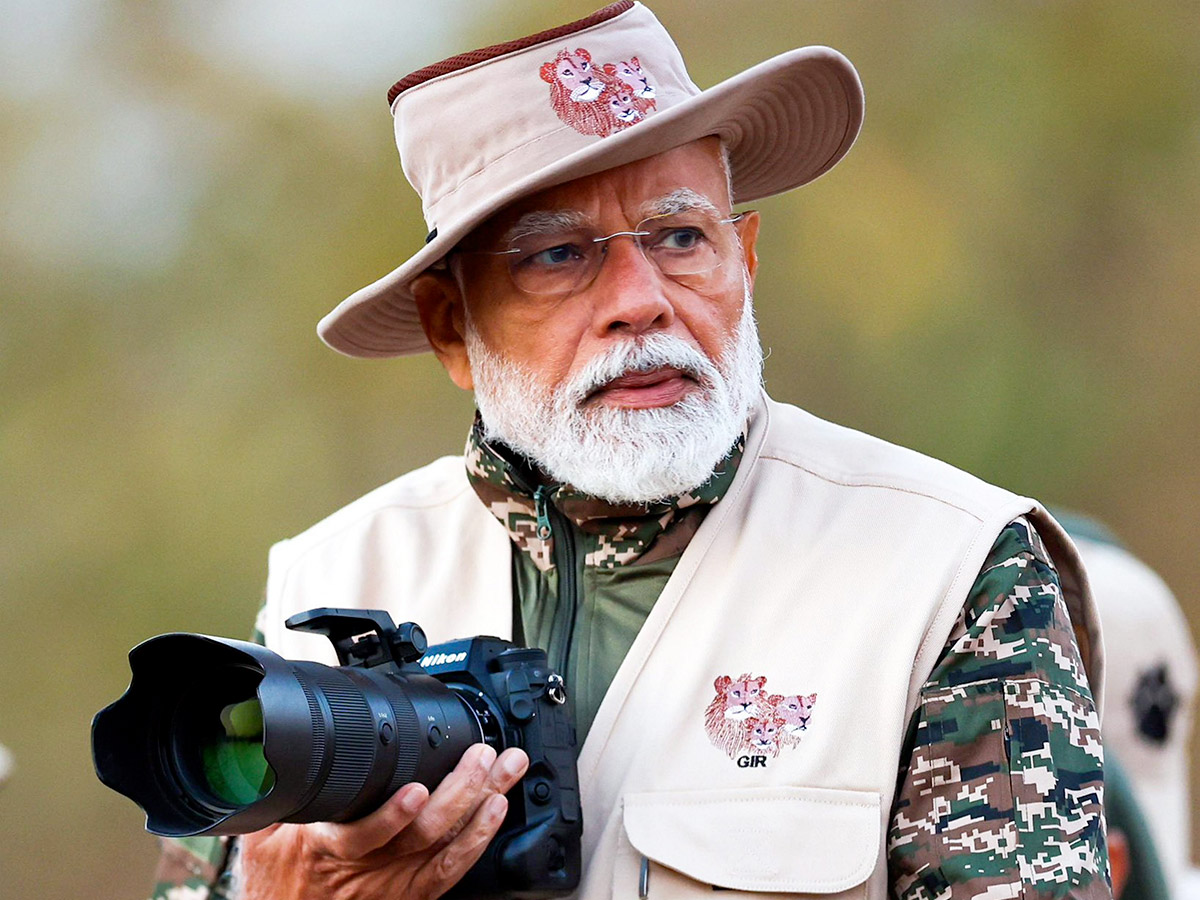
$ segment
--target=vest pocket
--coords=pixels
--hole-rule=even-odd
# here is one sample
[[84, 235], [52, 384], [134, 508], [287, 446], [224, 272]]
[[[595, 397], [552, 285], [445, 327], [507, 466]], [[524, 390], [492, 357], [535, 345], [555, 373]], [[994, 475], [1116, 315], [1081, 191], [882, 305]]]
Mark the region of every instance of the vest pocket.
[[623, 806], [623, 830], [614, 877], [614, 900], [668, 900], [703, 897], [713, 900], [734, 900], [738, 892], [751, 892], [760, 900], [766, 895], [841, 894], [848, 900], [866, 895], [866, 882], [879, 857], [881, 820], [879, 795], [875, 792], [793, 787], [752, 788], [627, 794]]

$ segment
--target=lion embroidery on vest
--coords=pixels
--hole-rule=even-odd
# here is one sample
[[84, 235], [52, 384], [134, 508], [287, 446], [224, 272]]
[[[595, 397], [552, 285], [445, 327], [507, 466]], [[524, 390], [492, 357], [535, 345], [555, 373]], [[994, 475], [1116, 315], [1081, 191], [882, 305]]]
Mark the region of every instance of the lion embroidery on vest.
[[816, 693], [787, 695], [769, 694], [766, 690], [766, 677], [743, 673], [736, 681], [728, 676], [721, 676], [714, 680], [715, 697], [705, 711], [705, 729], [712, 743], [732, 758], [747, 754], [763, 757], [777, 757], [782, 749], [797, 747], [808, 726], [817, 697]]
[[811, 711], [816, 699], [816, 693], [805, 696], [799, 695], [780, 696], [774, 695], [769, 698], [777, 713], [784, 723], [784, 729], [788, 734], [797, 735], [806, 729], [811, 715]]
[[744, 722], [765, 712], [759, 705], [760, 698], [765, 699], [764, 689], [766, 678], [743, 675], [736, 681], [727, 676], [718, 677], [714, 682], [716, 696], [707, 708], [705, 715], [705, 728], [712, 742], [723, 749], [731, 756], [735, 755], [735, 750], [745, 742]]
[[780, 749], [780, 737], [785, 724], [778, 716], [760, 719], [755, 717], [746, 721], [746, 739], [750, 753], [774, 756], [778, 756]]
[[549, 84], [551, 105], [559, 119], [582, 134], [604, 137], [628, 127], [644, 118], [655, 106], [655, 90], [636, 58], [616, 64], [594, 65], [590, 52], [583, 48], [560, 50], [554, 59], [543, 64], [540, 69], [540, 77]]

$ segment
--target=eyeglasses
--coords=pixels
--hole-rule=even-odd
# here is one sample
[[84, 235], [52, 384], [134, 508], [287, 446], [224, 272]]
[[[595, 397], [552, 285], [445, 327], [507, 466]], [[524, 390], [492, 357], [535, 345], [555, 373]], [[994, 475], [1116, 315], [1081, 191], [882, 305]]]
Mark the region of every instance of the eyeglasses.
[[597, 236], [585, 226], [516, 236], [505, 249], [455, 251], [464, 254], [474, 254], [504, 258], [514, 286], [524, 293], [536, 296], [569, 295], [586, 288], [597, 276], [608, 253], [609, 242], [619, 237], [630, 237], [645, 259], [662, 275], [693, 288], [701, 288], [710, 283], [723, 268], [739, 257], [739, 237], [735, 225], [745, 214], [724, 218], [704, 210], [688, 210], [682, 212], [648, 217], [637, 224], [633, 230]]

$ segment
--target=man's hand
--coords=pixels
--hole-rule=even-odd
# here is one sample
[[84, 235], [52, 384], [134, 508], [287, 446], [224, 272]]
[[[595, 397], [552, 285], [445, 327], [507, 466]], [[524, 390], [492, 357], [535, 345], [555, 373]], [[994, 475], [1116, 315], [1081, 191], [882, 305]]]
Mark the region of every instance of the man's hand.
[[403, 787], [376, 811], [352, 823], [278, 824], [241, 838], [242, 900], [355, 900], [359, 899], [434, 900], [458, 882], [480, 856], [504, 820], [509, 803], [504, 795], [528, 768], [528, 756], [514, 747], [497, 756], [492, 748], [479, 743], [468, 749], [458, 764], [431, 795], [423, 785], [412, 783]]

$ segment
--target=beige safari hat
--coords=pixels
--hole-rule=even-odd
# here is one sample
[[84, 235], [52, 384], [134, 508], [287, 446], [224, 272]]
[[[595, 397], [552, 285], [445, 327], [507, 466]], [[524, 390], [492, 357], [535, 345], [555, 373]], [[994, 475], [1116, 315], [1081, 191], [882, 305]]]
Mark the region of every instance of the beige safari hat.
[[387, 275], [350, 296], [321, 320], [317, 332], [330, 347], [353, 357], [398, 357], [429, 350], [409, 288], [414, 278], [443, 257], [474, 228], [503, 207], [533, 192], [644, 158], [709, 135], [719, 136], [729, 150], [735, 203], [750, 201], [801, 186], [829, 170], [852, 147], [863, 117], [863, 90], [855, 69], [842, 54], [822, 46], [805, 47], [781, 54], [702, 92], [689, 78], [677, 46], [652, 13], [639, 3], [623, 0], [570, 24], [447, 59], [406, 76], [389, 93], [403, 172], [420, 196], [429, 233], [424, 247]]

